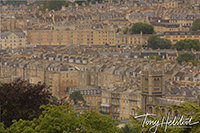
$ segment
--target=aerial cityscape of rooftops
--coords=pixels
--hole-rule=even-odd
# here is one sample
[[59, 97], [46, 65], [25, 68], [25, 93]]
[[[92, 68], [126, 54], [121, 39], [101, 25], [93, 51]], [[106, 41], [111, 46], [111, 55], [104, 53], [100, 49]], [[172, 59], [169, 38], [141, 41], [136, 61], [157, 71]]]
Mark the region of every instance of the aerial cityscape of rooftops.
[[[1, 0], [0, 45], [0, 133], [21, 133], [26, 132], [65, 133], [69, 132], [88, 133], [147, 133], [151, 132], [200, 133], [200, 119], [199, 115], [200, 111], [199, 103], [200, 97], [200, 0], [110, 0], [106, 1], [102, 0], [94, 1], [96, 0], [79, 1], [81, 0], [51, 1], [31, 0], [17, 1]], [[159, 125], [163, 118], [167, 127]], [[180, 121], [174, 124], [168, 120]], [[142, 118], [145, 114], [150, 116]]]

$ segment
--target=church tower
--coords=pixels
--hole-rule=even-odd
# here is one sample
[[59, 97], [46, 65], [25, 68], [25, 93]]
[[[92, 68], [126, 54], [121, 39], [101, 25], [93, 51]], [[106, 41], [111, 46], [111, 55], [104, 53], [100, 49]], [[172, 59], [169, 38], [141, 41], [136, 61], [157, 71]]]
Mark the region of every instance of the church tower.
[[164, 60], [160, 65], [159, 63], [160, 67], [157, 67], [157, 65], [156, 61], [149, 60], [151, 61], [148, 64], [149, 66], [144, 65], [144, 62], [142, 62], [141, 71], [141, 86], [142, 104], [142, 109], [146, 114], [147, 110], [147, 106], [150, 105], [154, 104], [154, 99], [157, 97], [163, 97], [165, 94], [165, 84], [164, 67]]

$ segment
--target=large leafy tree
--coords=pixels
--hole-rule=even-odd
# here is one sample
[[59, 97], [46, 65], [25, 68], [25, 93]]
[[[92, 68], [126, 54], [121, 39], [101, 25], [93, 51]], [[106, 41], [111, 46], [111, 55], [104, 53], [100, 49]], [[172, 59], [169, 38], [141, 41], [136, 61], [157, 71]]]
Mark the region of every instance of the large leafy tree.
[[48, 88], [43, 84], [39, 84], [33, 85], [22, 80], [18, 79], [16, 81], [9, 83], [5, 83], [1, 86], [0, 87], [0, 103], [1, 113], [1, 122], [4, 122], [5, 126], [8, 127], [12, 124], [12, 120], [20, 120], [18, 119], [31, 120], [39, 116], [41, 112], [39, 108], [41, 105], [49, 103], [49, 99], [51, 95], [51, 93], [46, 90], [44, 90]]
[[157, 48], [164, 49], [170, 49], [171, 45], [172, 45], [170, 40], [161, 38], [157, 35], [153, 35], [149, 37], [148, 40], [148, 47], [152, 48], [153, 49], [159, 49]]
[[199, 123], [192, 125], [192, 128], [188, 128], [176, 129], [171, 129], [170, 133], [176, 132], [187, 133], [198, 133], [200, 132], [200, 108], [196, 101], [192, 101], [194, 102], [188, 102], [190, 103], [185, 102], [180, 104], [181, 105], [173, 105], [169, 108], [175, 110], [178, 110], [179, 114], [184, 116], [188, 118], [192, 118], [192, 119], [191, 123], [196, 122], [198, 122], [199, 120]]
[[69, 98], [74, 100], [75, 105], [79, 100], [82, 100], [85, 104], [86, 100], [85, 102], [83, 95], [79, 92], [81, 91], [74, 91], [76, 92], [72, 92], [72, 95], [71, 93]]
[[190, 62], [195, 66], [197, 66], [200, 62], [200, 61], [196, 60], [189, 60], [188, 63]]
[[63, 1], [42, 1], [43, 6], [38, 9], [44, 11], [47, 9], [49, 10], [53, 10], [57, 11], [61, 9], [62, 7], [62, 5], [67, 6], [72, 3], [64, 1]]
[[182, 53], [184, 54], [180, 54], [176, 59], [178, 62], [180, 64], [185, 61], [187, 62], [192, 60], [196, 60], [195, 59], [194, 55], [193, 55], [189, 53]]
[[[44, 11], [47, 9], [49, 10], [53, 10], [57, 11], [61, 9], [63, 4], [64, 6], [68, 7], [71, 3], [72, 6], [75, 6], [75, 4], [82, 5], [82, 3], [85, 3], [85, 5], [89, 5], [90, 1], [91, 2], [94, 4], [97, 2], [94, 0], [86, 0], [88, 1], [82, 0], [73, 2], [67, 1], [63, 1], [59, 0], [55, 1], [57, 0], [52, 1], [48, 1], [42, 0], [42, 2], [43, 6], [39, 8], [39, 10]], [[103, 0], [98, 0], [99, 3], [102, 3]]]
[[164, 59], [158, 56], [151, 55], [149, 58], [149, 62], [151, 59], [156, 59], [156, 61], [162, 61]]
[[145, 23], [139, 22], [140, 23], [135, 23], [129, 30], [130, 33], [133, 34], [140, 34], [141, 30], [143, 33], [144, 34], [153, 34], [154, 33], [154, 29], [153, 25]]
[[0, 80], [0, 88], [5, 82], [4, 81]]
[[123, 33], [126, 34], [128, 33], [128, 27], [126, 27], [123, 29]]
[[19, 6], [20, 4], [23, 5], [23, 4], [27, 5], [27, 1], [25, 0], [23, 0], [19, 1], [21, 0], [17, 1], [18, 0], [14, 1], [7, 0], [5, 3], [5, 5], [10, 4], [8, 5], [12, 4], [14, 6]]
[[200, 19], [196, 19], [193, 23], [192, 30], [195, 31], [200, 30]]
[[126, 124], [125, 125], [125, 126], [120, 129], [119, 132], [122, 133], [139, 133], [141, 130], [141, 128], [134, 128], [134, 126], [132, 124], [128, 123]]
[[117, 132], [117, 128], [114, 123], [118, 121], [117, 120], [100, 114], [100, 113], [90, 110], [92, 111], [83, 111], [82, 114], [78, 115], [76, 113], [72, 108], [65, 105], [64, 104], [59, 106], [53, 105], [48, 104], [47, 106], [44, 105], [40, 107], [45, 110], [42, 113], [39, 118], [35, 118], [34, 120], [30, 121], [23, 120], [21, 119], [17, 122], [18, 121], [14, 121], [14, 123], [11, 127], [6, 129], [6, 131], [11, 132], [19, 133], [24, 132], [46, 133], [64, 133], [71, 132], [76, 133], [74, 132], [85, 133], [94, 133], [92, 132], [99, 133], [115, 133]]
[[5, 133], [5, 131], [4, 124], [2, 123], [0, 123], [0, 133]]
[[172, 48], [173, 49], [177, 48], [175, 49], [180, 50], [184, 49], [188, 51], [192, 50], [190, 49], [192, 48], [196, 50], [197, 51], [199, 51], [200, 49], [200, 45], [199, 40], [195, 39], [186, 39], [178, 41], [177, 40], [176, 44], [172, 45], [171, 49]]

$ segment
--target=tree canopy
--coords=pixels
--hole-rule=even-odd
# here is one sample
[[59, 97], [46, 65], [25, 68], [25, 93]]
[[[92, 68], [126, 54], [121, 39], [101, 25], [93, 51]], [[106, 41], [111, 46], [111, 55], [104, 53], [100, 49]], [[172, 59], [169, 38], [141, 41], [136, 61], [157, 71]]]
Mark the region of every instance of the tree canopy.
[[12, 120], [20, 120], [18, 119], [31, 120], [39, 116], [41, 112], [39, 108], [41, 105], [49, 103], [49, 99], [51, 95], [52, 94], [44, 89], [48, 89], [47, 88], [44, 84], [38, 84], [34, 85], [30, 84], [25, 81], [18, 79], [16, 81], [9, 83], [5, 83], [1, 86], [0, 87], [0, 98], [1, 118], [1, 122], [4, 122], [5, 126], [8, 127], [12, 124]]
[[200, 19], [196, 19], [193, 23], [192, 30], [195, 31], [200, 30]]
[[18, 0], [14, 1], [6, 0], [8, 1], [4, 1], [6, 2], [2, 4], [8, 5], [7, 4], [11, 5], [12, 4], [14, 6], [19, 6], [20, 4], [23, 5], [23, 4], [27, 5], [27, 1], [25, 0], [23, 0], [19, 1], [21, 0], [17, 1]]
[[[88, 0], [86, 1], [82, 0], [73, 2], [67, 1], [60, 1], [62, 0], [54, 1], [48, 1], [48, 0], [46, 1], [42, 0], [42, 2], [43, 6], [39, 8], [39, 10], [44, 11], [47, 9], [49, 10], [53, 10], [57, 11], [61, 9], [62, 7], [62, 5], [68, 7], [70, 5], [75, 6], [75, 4], [82, 5], [82, 3], [85, 3], [85, 5], [89, 5], [89, 4], [91, 1], [93, 5], [94, 4], [97, 2], [94, 0]], [[98, 0], [98, 3], [102, 3], [104, 1], [102, 0]]]
[[149, 58], [149, 60], [154, 59], [156, 59], [156, 61], [160, 61], [164, 59], [158, 56], [151, 55]]
[[115, 124], [118, 120], [112, 118], [91, 110], [89, 111], [84, 111], [79, 115], [76, 114], [75, 110], [72, 110], [71, 106], [69, 107], [68, 108], [65, 104], [59, 106], [53, 105], [48, 104], [47, 106], [43, 105], [40, 108], [44, 110], [40, 116], [39, 118], [36, 118], [31, 121], [24, 120], [20, 119], [19, 121], [14, 120], [13, 122], [14, 122], [12, 126], [8, 128], [5, 130], [9, 132], [20, 133], [25, 132], [46, 133], [63, 133], [72, 132], [74, 133], [78, 131], [80, 133], [86, 133], [84, 132], [91, 133], [114, 133], [118, 130]]
[[83, 99], [83, 95], [79, 92], [81, 91], [74, 91], [76, 92], [72, 92], [72, 95], [71, 93], [69, 98], [74, 100], [74, 104], [75, 104], [80, 100], [81, 100], [85, 103], [86, 102], [84, 98]]
[[128, 33], [128, 27], [126, 27], [123, 29], [123, 33], [126, 34]]
[[189, 60], [188, 63], [190, 62], [195, 66], [197, 66], [200, 62], [200, 61], [196, 60]]
[[4, 81], [0, 80], [0, 88], [5, 82]]
[[70, 2], [62, 1], [42, 1], [43, 6], [40, 7], [39, 10], [44, 11], [47, 9], [49, 10], [53, 10], [57, 11], [61, 9], [63, 4], [63, 6], [67, 6], [71, 3]]
[[140, 34], [141, 30], [143, 33], [144, 34], [153, 34], [154, 33], [154, 29], [153, 25], [145, 23], [139, 22], [140, 23], [135, 23], [129, 30], [130, 33], [133, 34]]
[[152, 48], [153, 49], [159, 49], [157, 48], [164, 49], [170, 49], [171, 45], [172, 45], [170, 40], [161, 38], [157, 35], [153, 35], [149, 37], [148, 40], [148, 47]]
[[184, 53], [180, 55], [175, 59], [178, 61], [179, 65], [180, 64], [185, 61], [187, 62], [192, 60], [196, 60], [195, 59], [194, 55], [193, 55], [189, 53]]
[[192, 50], [190, 49], [192, 48], [197, 51], [199, 51], [200, 49], [200, 44], [199, 40], [195, 39], [185, 39], [183, 40], [177, 41], [176, 44], [172, 45], [172, 47], [170, 48], [174, 49], [175, 49], [175, 48], [179, 51], [183, 49], [188, 51]]
[[168, 109], [178, 110], [179, 113], [184, 116], [188, 118], [192, 117], [192, 122], [190, 123], [197, 122], [199, 121], [199, 123], [191, 126], [193, 127], [191, 128], [187, 128], [177, 129], [175, 128], [171, 130], [171, 133], [175, 132], [190, 133], [198, 133], [200, 132], [200, 107], [197, 103], [196, 101], [193, 101], [188, 103], [186, 102], [182, 103], [179, 105], [173, 105]]

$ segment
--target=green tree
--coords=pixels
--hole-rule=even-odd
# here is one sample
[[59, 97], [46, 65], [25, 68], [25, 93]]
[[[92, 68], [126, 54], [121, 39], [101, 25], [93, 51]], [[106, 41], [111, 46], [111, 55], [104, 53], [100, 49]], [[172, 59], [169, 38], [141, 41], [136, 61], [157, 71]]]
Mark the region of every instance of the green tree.
[[143, 47], [141, 45], [137, 45], [135, 48], [139, 50]]
[[0, 133], [5, 133], [5, 131], [4, 124], [0, 122]]
[[128, 32], [128, 27], [126, 27], [123, 31], [124, 34], [127, 34]]
[[180, 55], [176, 58], [176, 59], [180, 65], [183, 61], [189, 62], [187, 61], [194, 60], [195, 59], [194, 55], [193, 55], [189, 53], [184, 53]]
[[[61, 9], [62, 5], [66, 6], [67, 7], [71, 4], [73, 6], [75, 6], [75, 4], [82, 5], [82, 3], [85, 3], [85, 5], [89, 5], [90, 1], [91, 2], [94, 4], [97, 2], [93, 0], [82, 1], [84, 0], [80, 1], [71, 2], [67, 1], [59, 1], [61, 0], [55, 1], [46, 1], [42, 0], [42, 2], [43, 6], [39, 8], [39, 10], [44, 11], [47, 9], [49, 10], [53, 10], [57, 11]], [[98, 3], [102, 3], [104, 1], [102, 0], [98, 0]]]
[[129, 122], [128, 124], [124, 124], [126, 125], [120, 129], [120, 133], [137, 133], [141, 130], [139, 129], [137, 129], [133, 128], [133, 127]]
[[54, 96], [51, 98], [53, 103], [56, 104], [58, 102], [58, 98], [55, 96]]
[[175, 48], [179, 51], [183, 49], [187, 50], [188, 51], [192, 50], [190, 49], [192, 48], [196, 50], [197, 51], [199, 51], [200, 49], [200, 44], [199, 40], [195, 39], [185, 39], [183, 40], [177, 41], [176, 44], [172, 45], [171, 49], [172, 47], [172, 49], [176, 49]]
[[91, 110], [89, 111], [85, 111], [80, 115], [79, 119], [82, 120], [81, 124], [80, 124], [82, 128], [83, 133], [84, 132], [88, 132], [86, 133], [90, 132], [91, 133], [95, 132], [112, 133], [116, 133], [117, 131], [116, 122], [119, 122], [119, 120], [115, 119], [113, 119], [110, 117], [103, 115], [102, 115], [99, 113]]
[[196, 19], [193, 23], [192, 30], [195, 31], [200, 30], [200, 19]]
[[43, 6], [39, 8], [39, 10], [44, 11], [47, 9], [51, 11], [52, 10], [58, 11], [59, 10], [62, 8], [62, 5], [67, 6], [72, 2], [60, 1], [42, 1]]
[[148, 47], [152, 48], [153, 49], [159, 49], [157, 48], [164, 49], [170, 49], [171, 45], [172, 45], [170, 40], [161, 38], [157, 35], [153, 35], [149, 37], [148, 40]]
[[84, 111], [79, 115], [76, 114], [75, 110], [72, 110], [71, 106], [69, 107], [68, 108], [65, 104], [59, 106], [53, 105], [48, 104], [47, 106], [43, 105], [40, 108], [44, 110], [40, 116], [39, 118], [35, 118], [34, 120], [30, 121], [28, 121], [20, 119], [17, 123], [16, 119], [11, 127], [6, 129], [6, 131], [10, 132], [19, 133], [25, 132], [46, 133], [64, 133], [71, 132], [75, 133], [76, 132], [83, 133], [87, 132], [88, 133], [94, 133], [92, 132], [99, 133], [103, 133], [101, 132], [108, 133], [113, 133], [117, 132], [117, 128], [114, 123], [118, 121], [117, 120], [110, 117], [108, 117], [97, 112], [91, 110], [89, 111]]
[[4, 81], [0, 80], [0, 88], [5, 82]]
[[154, 29], [153, 25], [145, 23], [139, 22], [140, 23], [135, 23], [129, 30], [130, 33], [133, 34], [140, 34], [141, 30], [143, 33], [144, 34], [153, 34], [154, 33]]
[[192, 128], [188, 128], [176, 129], [171, 129], [170, 133], [176, 132], [187, 133], [199, 133], [200, 131], [200, 112], [200, 108], [196, 101], [192, 101], [194, 102], [188, 102], [190, 103], [185, 102], [180, 104], [181, 105], [173, 105], [169, 108], [175, 110], [179, 110], [178, 111], [179, 114], [184, 116], [188, 118], [191, 118], [192, 116], [192, 120], [191, 123], [196, 122], [198, 122], [199, 120], [199, 123], [198, 123], [194, 125], [192, 125]]
[[7, 0], [5, 3], [5, 5], [9, 4], [10, 6], [12, 4], [14, 6], [19, 6], [20, 4], [23, 5], [23, 4], [27, 5], [27, 1], [26, 0], [20, 1], [15, 0], [17, 1], [13, 1]]
[[83, 97], [83, 95], [79, 92], [81, 91], [74, 91], [76, 92], [72, 92], [72, 95], [71, 93], [69, 98], [74, 100], [75, 105], [79, 100], [82, 100], [85, 104], [86, 102]]
[[1, 122], [4, 122], [5, 126], [8, 127], [12, 124], [12, 120], [18, 120], [22, 118], [22, 119], [27, 120], [31, 120], [40, 116], [41, 111], [39, 108], [41, 105], [49, 103], [49, 99], [51, 95], [51, 93], [44, 89], [49, 89], [43, 84], [39, 84], [33, 85], [22, 80], [18, 79], [16, 81], [9, 83], [5, 83], [1, 86], [0, 87], [0, 100], [1, 118]]
[[195, 66], [199, 65], [197, 64], [200, 63], [200, 61], [196, 60], [189, 60], [188, 63], [191, 62], [193, 62], [191, 63]]
[[160, 61], [164, 59], [158, 56], [151, 55], [149, 59], [150, 62], [151, 59], [155, 59], [156, 57], [156, 61]]

